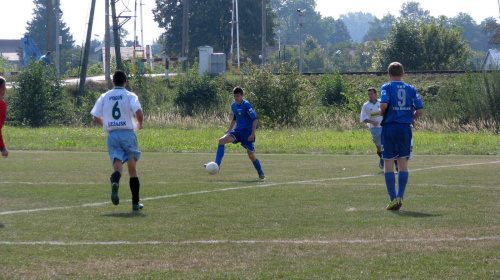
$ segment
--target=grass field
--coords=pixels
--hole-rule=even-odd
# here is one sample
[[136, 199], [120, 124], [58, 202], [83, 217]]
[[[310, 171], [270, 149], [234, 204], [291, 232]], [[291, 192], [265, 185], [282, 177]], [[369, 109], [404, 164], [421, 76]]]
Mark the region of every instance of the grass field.
[[280, 279], [500, 279], [500, 156], [462, 155], [437, 156], [431, 155], [417, 155], [410, 163], [410, 178], [403, 206], [399, 212], [385, 211], [388, 198], [375, 155], [324, 155], [264, 154], [259, 157], [268, 179], [258, 183], [256, 173], [245, 154], [229, 154], [225, 157], [219, 174], [212, 176], [203, 171], [203, 163], [213, 160], [213, 154], [145, 152], [138, 164], [141, 186], [141, 201], [146, 207], [140, 212], [132, 212], [127, 174], [122, 177], [120, 192], [121, 203], [117, 206], [111, 205], [109, 179], [111, 169], [106, 152], [28, 151], [16, 150], [0, 164], [0, 279]]

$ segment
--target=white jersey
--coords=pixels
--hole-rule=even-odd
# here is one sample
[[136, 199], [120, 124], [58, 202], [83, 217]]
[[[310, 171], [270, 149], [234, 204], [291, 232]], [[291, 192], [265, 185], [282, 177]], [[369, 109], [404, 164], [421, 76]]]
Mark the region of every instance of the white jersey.
[[119, 87], [115, 86], [113, 89], [101, 95], [96, 102], [91, 112], [92, 115], [103, 120], [103, 129], [108, 132], [112, 130], [120, 130], [129, 129], [136, 130], [137, 126], [136, 121], [134, 116], [137, 111], [142, 108], [137, 95], [128, 91], [123, 87]]
[[376, 103], [373, 103], [369, 101], [363, 104], [361, 111], [360, 118], [360, 122], [362, 122], [367, 119], [377, 122], [378, 122], [378, 126], [374, 126], [373, 124], [367, 122], [367, 126], [370, 128], [376, 127], [380, 127], [380, 123], [382, 122], [383, 118], [384, 117], [380, 115], [379, 111], [380, 103], [380, 99], [377, 99]]

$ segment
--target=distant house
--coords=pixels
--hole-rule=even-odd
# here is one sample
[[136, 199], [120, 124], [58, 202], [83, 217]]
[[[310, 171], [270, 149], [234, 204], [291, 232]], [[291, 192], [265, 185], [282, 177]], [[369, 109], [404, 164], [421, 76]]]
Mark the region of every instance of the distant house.
[[19, 56], [18, 52], [22, 53], [22, 43], [21, 39], [0, 39], [0, 55], [4, 58], [9, 62], [15, 65], [19, 68], [23, 67], [22, 66], [22, 57], [19, 57]]
[[500, 49], [489, 49], [484, 62], [483, 65], [483, 70], [500, 70]]

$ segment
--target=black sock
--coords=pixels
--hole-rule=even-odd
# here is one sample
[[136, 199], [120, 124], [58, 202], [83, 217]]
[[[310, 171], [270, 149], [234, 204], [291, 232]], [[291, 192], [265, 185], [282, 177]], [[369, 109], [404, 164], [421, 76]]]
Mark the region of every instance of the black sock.
[[139, 195], [140, 185], [139, 178], [137, 177], [132, 177], [134, 178], [130, 178], [129, 185], [130, 183], [130, 188], [132, 195], [132, 204], [138, 204], [139, 202]]
[[110, 180], [112, 185], [114, 183], [119, 183], [121, 177], [121, 173], [118, 171], [114, 171], [111, 175]]

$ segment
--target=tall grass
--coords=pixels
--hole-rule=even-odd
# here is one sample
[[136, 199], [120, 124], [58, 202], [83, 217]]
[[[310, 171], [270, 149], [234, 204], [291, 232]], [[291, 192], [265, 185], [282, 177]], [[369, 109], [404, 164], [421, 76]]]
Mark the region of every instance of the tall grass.
[[447, 82], [444, 86], [440, 87], [436, 95], [429, 95], [424, 99], [424, 103], [426, 114], [423, 118], [425, 123], [430, 124], [430, 127], [435, 127], [440, 131], [471, 131], [475, 132], [485, 130], [490, 130], [496, 133], [500, 133], [500, 83], [500, 72], [492, 72], [490, 73], [475, 74], [469, 73]]
[[[131, 78], [128, 87], [139, 96], [148, 123], [160, 128], [171, 127], [182, 127], [227, 126], [231, 118], [230, 105], [233, 101], [231, 91], [234, 86], [242, 86], [246, 92], [245, 98], [251, 101], [259, 116], [261, 128], [270, 129], [332, 129], [340, 131], [362, 129], [366, 127], [358, 121], [360, 107], [366, 100], [366, 87], [378, 87], [389, 80], [386, 76], [363, 75], [355, 76], [344, 76], [337, 74], [310, 77], [291, 73], [284, 75], [275, 75], [267, 69], [253, 68], [247, 75], [229, 74], [212, 78], [193, 75], [173, 78], [169, 83], [159, 77], [154, 78], [143, 76]], [[435, 132], [487, 132], [500, 133], [500, 72], [471, 73], [454, 75], [408, 75], [403, 79], [416, 87], [424, 102], [424, 115], [414, 126], [419, 129]], [[74, 101], [66, 106], [72, 106], [60, 111], [66, 114], [47, 120], [47, 125], [51, 126], [61, 124], [60, 119], [64, 119], [66, 125], [77, 126], [92, 125], [93, 121], [89, 113], [98, 96], [109, 88], [105, 84], [88, 83], [85, 96], [77, 96], [75, 86], [65, 86], [65, 93]], [[9, 104], [7, 125], [20, 125], [19, 116], [12, 114], [19, 111], [15, 102], [11, 102], [20, 94], [18, 86], [9, 90], [6, 97]], [[210, 84], [210, 94], [201, 94], [199, 90]], [[189, 114], [185, 112], [190, 107]]]

